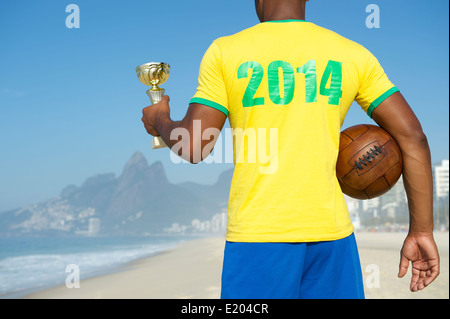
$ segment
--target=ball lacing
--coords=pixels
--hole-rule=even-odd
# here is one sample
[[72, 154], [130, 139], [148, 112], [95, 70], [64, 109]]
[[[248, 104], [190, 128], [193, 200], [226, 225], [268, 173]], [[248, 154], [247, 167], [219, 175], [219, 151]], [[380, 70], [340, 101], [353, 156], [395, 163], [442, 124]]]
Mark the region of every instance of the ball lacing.
[[367, 154], [363, 155], [362, 154], [362, 158], [358, 158], [358, 161], [355, 161], [355, 167], [360, 170], [361, 170], [368, 166], [368, 162], [369, 164], [380, 154], [382, 154], [382, 150], [378, 146], [374, 146], [375, 149], [369, 148], [371, 149], [365, 153]]

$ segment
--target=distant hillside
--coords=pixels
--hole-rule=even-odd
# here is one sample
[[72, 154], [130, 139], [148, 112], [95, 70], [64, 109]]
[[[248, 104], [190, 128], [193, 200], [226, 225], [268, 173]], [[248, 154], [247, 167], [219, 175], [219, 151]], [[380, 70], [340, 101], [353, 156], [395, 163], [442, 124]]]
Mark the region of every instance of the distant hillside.
[[92, 220], [97, 220], [100, 224], [100, 234], [109, 235], [155, 233], [161, 232], [163, 228], [168, 227], [174, 223], [189, 225], [192, 219], [207, 220], [227, 206], [232, 170], [222, 173], [216, 184], [210, 186], [193, 183], [172, 184], [168, 181], [161, 163], [157, 162], [149, 166], [142, 152], [136, 152], [127, 162], [121, 175], [117, 177], [112, 174], [100, 174], [90, 177], [80, 186], [69, 185], [61, 191], [60, 196], [50, 200], [18, 209], [0, 213], [0, 236], [37, 235], [70, 235], [87, 231]]

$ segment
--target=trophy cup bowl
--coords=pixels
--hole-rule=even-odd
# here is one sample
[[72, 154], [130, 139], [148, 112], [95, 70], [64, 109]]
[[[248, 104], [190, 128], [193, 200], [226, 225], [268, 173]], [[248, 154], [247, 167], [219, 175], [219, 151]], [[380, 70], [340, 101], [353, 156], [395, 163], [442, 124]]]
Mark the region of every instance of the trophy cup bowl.
[[[150, 98], [152, 105], [160, 101], [164, 95], [165, 89], [158, 87], [169, 79], [170, 71], [170, 65], [166, 63], [162, 62], [151, 62], [140, 65], [136, 68], [136, 72], [139, 79], [142, 83], [152, 87], [146, 91], [147, 94]], [[161, 137], [155, 137], [152, 141], [152, 148], [155, 149], [160, 148], [167, 147]]]
[[161, 88], [157, 87], [165, 82], [166, 82], [169, 77], [170, 73], [170, 65], [166, 63], [162, 62], [152, 62], [146, 63], [141, 65], [136, 68], [136, 72], [139, 79], [142, 83], [146, 85], [151, 86], [153, 90], [157, 90]]

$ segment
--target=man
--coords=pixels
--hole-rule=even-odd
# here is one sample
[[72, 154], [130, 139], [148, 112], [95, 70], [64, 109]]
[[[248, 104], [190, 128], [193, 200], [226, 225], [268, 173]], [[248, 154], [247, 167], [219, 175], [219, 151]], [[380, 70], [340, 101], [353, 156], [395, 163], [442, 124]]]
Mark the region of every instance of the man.
[[[400, 92], [388, 79], [375, 57], [360, 45], [305, 20], [305, 0], [256, 0], [255, 5], [260, 24], [231, 36], [217, 39], [206, 52], [200, 68], [198, 89], [183, 120], [175, 122], [170, 119], [169, 99], [166, 95], [160, 103], [144, 109], [142, 119], [149, 134], [160, 135], [170, 148], [178, 143], [191, 151], [187, 154], [179, 153], [194, 164], [208, 155], [201, 151], [217, 137], [217, 133], [209, 140], [194, 139], [193, 127], [196, 120], [200, 120], [202, 132], [213, 127], [219, 132], [228, 116], [232, 128], [261, 135], [260, 129], [266, 129], [257, 146], [243, 142], [244, 135], [234, 140], [235, 168], [230, 192], [227, 233], [222, 278], [222, 298], [364, 298], [361, 269], [352, 226], [344, 198], [335, 175], [341, 125], [352, 102], [356, 100], [367, 114], [395, 138], [402, 151], [404, 166], [403, 174], [410, 212], [410, 229], [402, 248], [399, 275], [403, 277], [412, 262], [411, 291], [418, 291], [430, 284], [439, 275], [439, 257], [433, 237], [432, 198], [432, 179], [429, 147], [419, 122]], [[265, 163], [260, 160], [250, 161], [250, 152], [257, 147], [267, 147], [275, 137], [277, 148], [271, 160], [277, 161], [276, 171], [264, 172]], [[170, 134], [177, 128], [183, 128], [190, 132], [190, 140], [181, 139]], [[276, 135], [266, 135], [271, 128]], [[241, 154], [248, 160], [239, 161]]]

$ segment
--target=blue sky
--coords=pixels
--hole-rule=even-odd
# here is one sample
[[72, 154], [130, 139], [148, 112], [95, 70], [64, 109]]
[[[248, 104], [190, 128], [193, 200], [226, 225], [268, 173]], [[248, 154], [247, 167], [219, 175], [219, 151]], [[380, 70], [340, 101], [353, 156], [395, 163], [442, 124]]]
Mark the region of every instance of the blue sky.
[[[119, 175], [130, 156], [137, 150], [142, 151], [150, 163], [161, 160], [171, 182], [194, 181], [207, 184], [214, 183], [221, 171], [232, 168], [232, 164], [205, 164], [193, 165], [172, 163], [167, 150], [150, 150], [150, 139], [140, 121], [142, 108], [149, 104], [145, 86], [137, 80], [134, 69], [138, 65], [152, 61], [165, 61], [171, 64], [171, 75], [164, 87], [171, 98], [172, 118], [181, 120], [196, 89], [199, 64], [204, 52], [215, 38], [235, 33], [258, 23], [252, 0], [194, 0], [134, 1], [92, 0], [1, 0], [0, 8], [0, 211], [44, 200], [58, 195], [61, 189], [69, 184], [81, 185], [86, 178], [94, 174], [112, 172]], [[434, 163], [448, 157], [449, 131], [449, 82], [448, 1], [388, 0], [320, 0], [311, 0], [307, 7], [307, 20], [335, 31], [365, 46], [376, 55], [390, 78], [402, 92], [416, 113], [428, 137]], [[365, 25], [367, 4], [379, 5], [381, 24], [379, 29], [368, 29]], [[80, 29], [66, 28], [66, 6], [73, 3], [80, 7]], [[372, 122], [355, 104], [349, 113], [344, 126]]]

